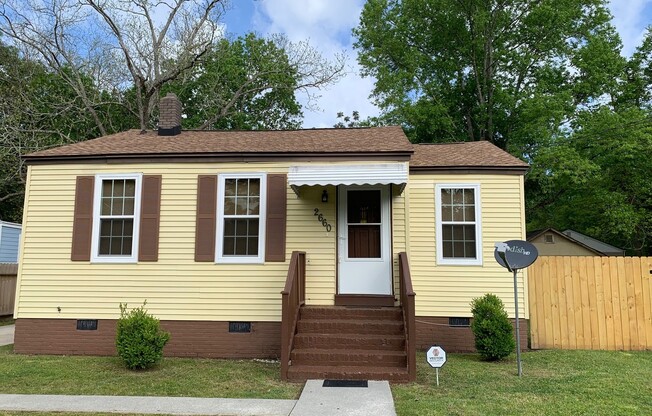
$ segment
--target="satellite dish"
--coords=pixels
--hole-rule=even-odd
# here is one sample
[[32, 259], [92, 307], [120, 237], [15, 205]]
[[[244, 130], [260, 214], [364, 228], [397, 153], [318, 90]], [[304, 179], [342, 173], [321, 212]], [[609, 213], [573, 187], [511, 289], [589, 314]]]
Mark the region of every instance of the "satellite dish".
[[511, 271], [526, 268], [532, 264], [538, 258], [538, 251], [534, 245], [526, 241], [520, 240], [510, 240], [502, 243], [496, 243], [495, 247], [494, 256], [496, 260], [501, 266], [506, 268]]
[[531, 265], [538, 258], [538, 251], [534, 245], [526, 241], [518, 240], [510, 240], [508, 241], [495, 243], [494, 257], [498, 263], [509, 271], [513, 272], [514, 284], [514, 301], [515, 323], [515, 335], [517, 347], [517, 368], [519, 378], [522, 374], [520, 336], [518, 306], [518, 296], [517, 271]]

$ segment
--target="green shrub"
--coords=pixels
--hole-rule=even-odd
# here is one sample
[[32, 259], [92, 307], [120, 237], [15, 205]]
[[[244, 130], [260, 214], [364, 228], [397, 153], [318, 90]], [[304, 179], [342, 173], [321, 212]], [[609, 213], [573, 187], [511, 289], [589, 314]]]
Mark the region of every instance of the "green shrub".
[[503, 359], [515, 351], [515, 343], [513, 326], [504, 308], [504, 303], [495, 295], [491, 294], [487, 294], [482, 297], [473, 299], [471, 304], [473, 317], [471, 328], [475, 338], [475, 345], [483, 360], [494, 361]]
[[128, 312], [127, 311], [127, 304], [120, 304], [120, 309], [121, 315], [118, 321], [117, 326], [116, 345], [118, 354], [127, 368], [134, 370], [147, 369], [157, 364], [163, 358], [163, 348], [170, 338], [170, 334], [161, 330], [159, 320], [149, 314], [145, 308], [146, 302], [141, 306]]

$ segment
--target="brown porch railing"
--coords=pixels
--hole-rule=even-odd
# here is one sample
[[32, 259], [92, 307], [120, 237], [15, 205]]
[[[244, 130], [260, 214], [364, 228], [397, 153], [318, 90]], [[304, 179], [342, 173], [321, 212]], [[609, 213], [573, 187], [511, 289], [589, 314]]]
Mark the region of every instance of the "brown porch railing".
[[305, 264], [306, 252], [294, 251], [291, 258], [287, 277], [284, 290], [281, 292], [282, 298], [282, 316], [281, 339], [281, 377], [284, 381], [288, 379], [288, 371], [290, 358], [290, 354], [292, 350], [300, 308], [305, 303]]
[[403, 311], [404, 326], [405, 330], [407, 360], [409, 381], [414, 381], [416, 378], [416, 344], [415, 311], [415, 293], [413, 290], [409, 266], [408, 257], [405, 252], [400, 252], [399, 257], [400, 298]]

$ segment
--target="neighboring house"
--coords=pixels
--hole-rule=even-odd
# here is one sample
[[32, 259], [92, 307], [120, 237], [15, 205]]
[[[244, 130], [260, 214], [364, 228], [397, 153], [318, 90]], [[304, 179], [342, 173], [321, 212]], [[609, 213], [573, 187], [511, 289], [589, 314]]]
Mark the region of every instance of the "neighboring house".
[[540, 256], [623, 256], [625, 251], [575, 231], [567, 230], [562, 233], [552, 228], [533, 231], [527, 233], [527, 240], [536, 246]]
[[588, 247], [601, 253], [606, 256], [625, 256], [625, 250], [619, 248], [573, 230], [568, 229], [568, 230], [563, 231], [563, 234], [584, 245]]
[[19, 256], [19, 246], [22, 226], [18, 224], [4, 221], [0, 221], [0, 316], [9, 315], [14, 312], [18, 260]]
[[[452, 351], [473, 351], [473, 339], [469, 326], [471, 300], [488, 292], [501, 296], [511, 317], [515, 316], [511, 275], [494, 261], [494, 242], [525, 238], [523, 176], [529, 166], [487, 142], [427, 145], [411, 145], [400, 127], [279, 131], [180, 131], [180, 103], [170, 94], [161, 101], [161, 120], [158, 133], [133, 130], [25, 156], [28, 167], [23, 242], [19, 280], [15, 348], [17, 353], [115, 354], [114, 337], [120, 302], [135, 308], [147, 300], [147, 308], [172, 335], [166, 355], [216, 357], [282, 357], [283, 378], [386, 378], [403, 381], [414, 377], [414, 349], [439, 344]], [[528, 315], [525, 281], [520, 274], [521, 306]], [[526, 340], [526, 324], [520, 336]]]
[[22, 226], [19, 224], [2, 221], [0, 221], [0, 263], [18, 263], [19, 246]]

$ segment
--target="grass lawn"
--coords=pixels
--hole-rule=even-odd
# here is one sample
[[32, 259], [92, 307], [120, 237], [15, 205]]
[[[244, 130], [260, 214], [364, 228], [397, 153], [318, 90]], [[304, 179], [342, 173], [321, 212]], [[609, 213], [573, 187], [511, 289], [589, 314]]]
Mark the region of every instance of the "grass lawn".
[[516, 374], [516, 358], [500, 363], [489, 363], [480, 361], [479, 356], [471, 354], [447, 354], [447, 364], [440, 370], [440, 387], [436, 386], [435, 370], [426, 363], [425, 354], [419, 353], [417, 360], [417, 379], [415, 383], [391, 386], [398, 416], [418, 415], [652, 415], [652, 352], [558, 351], [537, 351], [523, 353], [523, 377], [519, 379]]
[[11, 315], [7, 315], [9, 316], [0, 316], [0, 326], [2, 326], [11, 325], [15, 323], [15, 321]]
[[[419, 352], [417, 382], [391, 385], [398, 415], [652, 415], [652, 352], [552, 351], [539, 351], [523, 353], [523, 378], [516, 377], [515, 359], [499, 363], [482, 362], [476, 354], [449, 354], [447, 363], [440, 371], [440, 387], [436, 387], [435, 372], [425, 361], [425, 354]], [[2, 377], [1, 393], [107, 395], [126, 395], [298, 399], [302, 384], [282, 383], [279, 378], [279, 364], [245, 360], [221, 360], [166, 358], [158, 368], [142, 372], [132, 372], [123, 368], [117, 357], [26, 356], [13, 354], [12, 346], [0, 347], [0, 373]], [[0, 415], [23, 414], [16, 412], [0, 412]]]
[[156, 368], [146, 371], [134, 372], [124, 368], [117, 357], [53, 356], [30, 356], [13, 354], [13, 345], [0, 347], [0, 373], [2, 377], [0, 391], [4, 393], [38, 394], [116, 395], [149, 396], [166, 396], [295, 399], [299, 396], [302, 384], [283, 383], [280, 379], [280, 365], [275, 362], [271, 363], [249, 360], [227, 360], [167, 358]]

